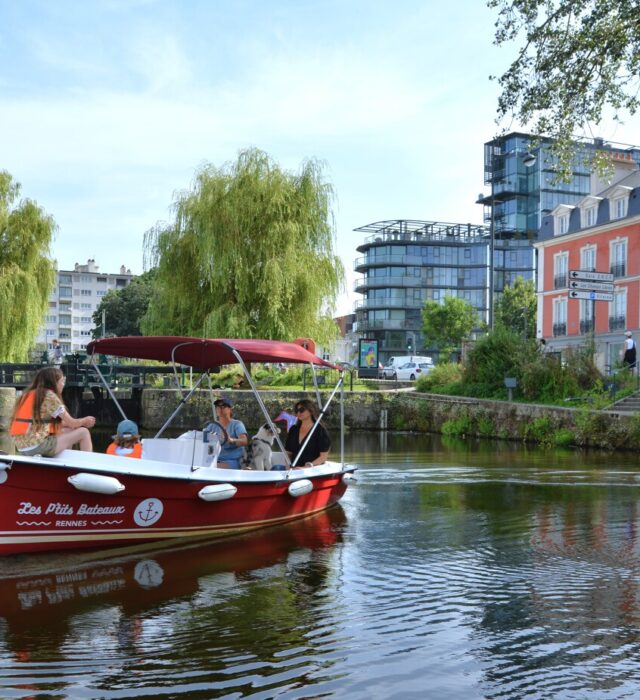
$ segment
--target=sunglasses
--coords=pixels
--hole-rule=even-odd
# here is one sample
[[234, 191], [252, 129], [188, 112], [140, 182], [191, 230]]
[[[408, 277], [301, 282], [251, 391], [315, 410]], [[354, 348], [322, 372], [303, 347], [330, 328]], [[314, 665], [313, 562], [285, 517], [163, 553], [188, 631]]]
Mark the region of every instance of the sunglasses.
[[297, 414], [305, 412], [307, 409], [303, 407], [299, 407], [295, 409], [295, 413]]

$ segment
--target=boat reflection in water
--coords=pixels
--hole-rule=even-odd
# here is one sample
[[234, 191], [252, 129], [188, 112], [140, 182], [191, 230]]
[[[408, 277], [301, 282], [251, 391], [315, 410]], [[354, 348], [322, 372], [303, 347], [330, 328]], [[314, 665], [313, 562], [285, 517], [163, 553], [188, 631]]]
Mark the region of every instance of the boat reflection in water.
[[[20, 555], [0, 561], [0, 642], [4, 642], [17, 661], [38, 659], [38, 649], [47, 656], [55, 649], [61, 649], [68, 636], [70, 619], [82, 617], [84, 628], [93, 628], [95, 634], [100, 634], [101, 618], [107, 628], [112, 621], [104, 619], [106, 610], [112, 608], [120, 619], [137, 620], [147, 611], [153, 616], [165, 603], [171, 604], [185, 597], [197, 606], [211, 609], [222, 599], [235, 596], [234, 587], [241, 591], [243, 580], [278, 565], [288, 567], [308, 563], [341, 540], [346, 518], [340, 505], [296, 522], [248, 535], [198, 544], [191, 542], [180, 547], [146, 549], [135, 554], [111, 550], [89, 554], [47, 555]], [[311, 565], [308, 569], [321, 574], [317, 584], [324, 583], [323, 567]]]

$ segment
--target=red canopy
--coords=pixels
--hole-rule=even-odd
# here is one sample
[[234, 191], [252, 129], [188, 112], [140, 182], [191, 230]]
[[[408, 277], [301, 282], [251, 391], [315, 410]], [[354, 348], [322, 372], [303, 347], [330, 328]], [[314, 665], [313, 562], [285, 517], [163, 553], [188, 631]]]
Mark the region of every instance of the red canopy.
[[167, 336], [130, 336], [125, 337], [104, 338], [93, 341], [87, 346], [87, 354], [101, 354], [140, 359], [148, 359], [169, 362], [175, 362], [203, 370], [239, 362], [231, 350], [236, 350], [245, 363], [259, 362], [306, 363], [333, 368], [335, 366], [319, 358], [296, 343], [269, 340], [235, 339], [214, 339]]

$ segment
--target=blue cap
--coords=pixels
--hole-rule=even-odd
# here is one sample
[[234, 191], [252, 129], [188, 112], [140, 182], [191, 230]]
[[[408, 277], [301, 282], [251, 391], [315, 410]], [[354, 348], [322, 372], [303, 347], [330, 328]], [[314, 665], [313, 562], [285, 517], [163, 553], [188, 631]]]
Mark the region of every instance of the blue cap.
[[233, 406], [232, 402], [231, 402], [228, 398], [224, 397], [218, 399], [214, 401], [214, 406], [226, 406], [232, 408]]
[[117, 437], [132, 437], [138, 435], [138, 428], [137, 424], [133, 421], [129, 420], [123, 420], [118, 424], [117, 429]]

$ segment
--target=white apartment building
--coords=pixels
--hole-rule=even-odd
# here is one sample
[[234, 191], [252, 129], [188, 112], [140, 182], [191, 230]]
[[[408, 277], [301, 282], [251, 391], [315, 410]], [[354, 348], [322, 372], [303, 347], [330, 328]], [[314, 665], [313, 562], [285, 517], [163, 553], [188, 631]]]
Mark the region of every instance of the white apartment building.
[[89, 259], [85, 265], [75, 264], [74, 270], [58, 270], [57, 275], [57, 282], [49, 299], [49, 309], [43, 326], [36, 339], [36, 343], [46, 346], [48, 350], [52, 350], [52, 341], [57, 338], [65, 354], [85, 351], [87, 344], [91, 341], [94, 325], [92, 316], [109, 290], [126, 288], [134, 277], [129, 269], [122, 265], [119, 273], [101, 273], [94, 259]]

